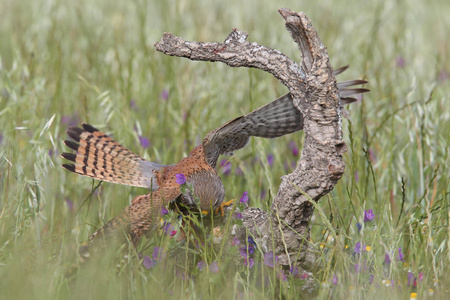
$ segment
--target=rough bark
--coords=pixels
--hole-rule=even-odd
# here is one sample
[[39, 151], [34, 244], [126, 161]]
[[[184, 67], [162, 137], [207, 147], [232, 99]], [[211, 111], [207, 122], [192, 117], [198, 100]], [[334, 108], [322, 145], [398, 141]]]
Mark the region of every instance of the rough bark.
[[341, 155], [347, 149], [342, 137], [340, 116], [339, 93], [326, 48], [322, 43], [310, 21], [302, 12], [297, 13], [286, 9], [278, 10], [285, 20], [285, 26], [302, 53], [303, 58], [300, 65], [279, 51], [247, 41], [247, 33], [234, 29], [223, 43], [189, 42], [166, 32], [159, 43], [154, 44], [157, 50], [169, 55], [189, 58], [191, 60], [222, 62], [232, 67], [254, 67], [270, 73], [288, 88], [293, 97], [295, 106], [303, 113], [305, 138], [300, 160], [296, 169], [290, 174], [283, 176], [281, 185], [269, 213], [249, 207], [242, 213], [244, 228], [235, 232], [239, 236], [243, 237], [246, 230], [252, 234], [258, 245], [265, 252], [274, 252], [279, 258], [279, 262], [286, 271], [293, 265], [308, 269], [315, 257], [307, 249], [309, 238], [308, 223], [314, 208], [309, 200], [316, 201], [331, 191], [343, 173], [345, 166]]

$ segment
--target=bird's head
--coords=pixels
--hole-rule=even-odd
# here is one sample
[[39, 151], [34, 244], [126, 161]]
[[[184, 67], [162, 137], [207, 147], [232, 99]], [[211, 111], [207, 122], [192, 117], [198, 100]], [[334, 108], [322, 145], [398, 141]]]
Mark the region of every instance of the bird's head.
[[215, 209], [223, 202], [225, 194], [224, 187], [220, 178], [213, 170], [206, 170], [191, 175], [187, 179], [185, 188], [182, 189], [181, 202], [192, 210], [210, 211]]

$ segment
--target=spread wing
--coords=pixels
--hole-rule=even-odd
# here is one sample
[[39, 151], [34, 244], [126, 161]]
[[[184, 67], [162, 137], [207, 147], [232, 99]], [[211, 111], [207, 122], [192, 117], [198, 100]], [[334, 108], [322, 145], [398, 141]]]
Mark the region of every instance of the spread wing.
[[291, 94], [287, 94], [246, 115], [237, 118], [226, 123], [207, 134], [203, 141], [204, 150], [207, 162], [214, 168], [215, 168], [219, 155], [224, 154], [229, 154], [244, 147], [248, 142], [250, 137], [253, 136], [268, 138], [274, 138], [298, 131], [303, 128], [303, 117], [299, 110], [294, 107]]
[[119, 241], [124, 241], [128, 238], [132, 243], [136, 247], [144, 234], [151, 230], [154, 226], [158, 225], [157, 219], [161, 211], [161, 207], [176, 198], [180, 193], [178, 188], [174, 189], [165, 189], [151, 192], [145, 195], [140, 195], [134, 198], [130, 205], [126, 207], [114, 218], [107, 223], [100, 229], [90, 235], [89, 239], [80, 247], [79, 251], [82, 257], [86, 258], [90, 256], [90, 249], [96, 249], [96, 244], [103, 240], [117, 239]]
[[74, 173], [110, 182], [133, 186], [144, 187], [155, 191], [158, 187], [154, 171], [158, 171], [165, 166], [163, 165], [147, 161], [124, 147], [102, 132], [88, 124], [82, 124], [82, 128], [76, 127], [71, 127], [66, 131], [73, 141], [69, 140], [64, 141], [65, 145], [77, 152], [75, 153], [62, 153], [61, 156], [66, 159], [75, 163], [72, 164], [63, 164], [62, 167]]
[[[204, 150], [207, 162], [215, 169], [219, 155], [229, 154], [244, 147], [248, 142], [251, 136], [267, 138], [275, 138], [298, 131], [303, 129], [303, 117], [300, 111], [294, 106], [292, 97], [289, 93], [265, 105], [246, 115], [237, 118], [226, 123], [207, 134], [203, 141]], [[347, 87], [368, 83], [364, 80], [349, 80], [337, 84], [341, 98], [341, 105], [349, 104], [357, 101], [352, 95], [368, 92], [370, 90], [361, 88], [347, 89]], [[334, 75], [342, 73], [348, 66], [335, 70]]]

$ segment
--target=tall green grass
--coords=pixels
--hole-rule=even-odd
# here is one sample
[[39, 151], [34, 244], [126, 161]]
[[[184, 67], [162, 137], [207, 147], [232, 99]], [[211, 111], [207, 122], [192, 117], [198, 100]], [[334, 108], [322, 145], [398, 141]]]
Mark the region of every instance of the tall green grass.
[[[449, 298], [449, 217], [450, 65], [449, 61], [450, 7], [448, 1], [339, 1], [245, 1], [129, 1], [120, 3], [105, 1], [16, 1], [0, 0], [0, 298], [4, 299], [203, 298], [245, 299], [283, 297], [294, 300], [305, 295], [303, 288], [309, 278], [317, 284], [317, 298], [408, 298], [413, 291], [421, 298]], [[188, 40], [222, 41], [234, 27], [250, 33], [250, 40], [275, 48], [298, 60], [300, 56], [276, 10], [281, 7], [306, 12], [329, 51], [332, 66], [352, 65], [338, 80], [367, 78], [372, 92], [350, 108], [350, 119], [342, 122], [349, 150], [345, 157], [347, 168], [344, 176], [333, 191], [319, 202], [321, 213], [316, 212], [311, 222], [311, 241], [318, 259], [307, 279], [292, 276], [282, 281], [277, 270], [264, 265], [262, 257], [255, 255], [255, 265], [251, 270], [236, 258], [242, 245], [229, 246], [232, 240], [225, 238], [221, 243], [225, 252], [205, 245], [193, 250], [159, 232], [142, 243], [138, 251], [110, 246], [104, 254], [78, 269], [77, 247], [97, 228], [114, 216], [136, 196], [146, 190], [96, 182], [71, 174], [59, 168], [67, 126], [88, 122], [114, 136], [116, 140], [147, 159], [168, 164], [178, 162], [210, 131], [225, 122], [260, 106], [285, 93], [286, 89], [269, 75], [257, 70], [234, 69], [221, 65], [164, 56], [153, 48], [164, 32], [171, 32]], [[302, 134], [297, 134], [274, 140], [253, 139], [249, 145], [230, 159], [232, 170], [220, 169], [228, 198], [238, 198], [247, 190], [253, 207], [268, 208], [277, 190], [281, 176], [292, 170], [298, 158], [291, 143], [301, 144]], [[144, 256], [152, 257], [154, 246], [172, 250], [151, 269], [144, 268]], [[364, 211], [373, 209], [376, 218], [364, 223]], [[408, 273], [417, 278], [417, 286], [408, 285]], [[149, 138], [150, 146], [143, 149], [139, 137]], [[211, 266], [199, 269], [197, 263], [203, 260]], [[338, 234], [337, 239], [330, 236], [330, 227]], [[358, 241], [362, 249], [360, 254], [354, 252]], [[267, 155], [273, 155], [273, 165], [267, 162]], [[404, 261], [397, 260], [399, 247]]]

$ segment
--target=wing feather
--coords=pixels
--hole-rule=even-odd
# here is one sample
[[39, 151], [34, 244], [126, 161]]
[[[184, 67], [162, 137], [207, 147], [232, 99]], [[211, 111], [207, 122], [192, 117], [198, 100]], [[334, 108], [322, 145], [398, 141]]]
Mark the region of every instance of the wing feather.
[[[229, 154], [244, 147], [248, 142], [251, 136], [267, 138], [274, 138], [289, 134], [303, 129], [303, 117], [300, 111], [294, 106], [293, 102], [292, 95], [289, 93], [263, 106], [248, 114], [232, 120], [226, 123], [207, 134], [203, 141], [206, 159], [211, 166], [215, 169], [219, 155]], [[347, 87], [368, 83], [364, 80], [349, 80], [337, 84], [340, 94], [340, 102], [341, 106], [355, 102], [357, 98], [349, 97], [353, 95], [365, 93], [369, 91], [368, 89], [359, 88], [347, 89]], [[346, 70], [348, 66], [334, 70], [334, 75], [338, 75]]]

